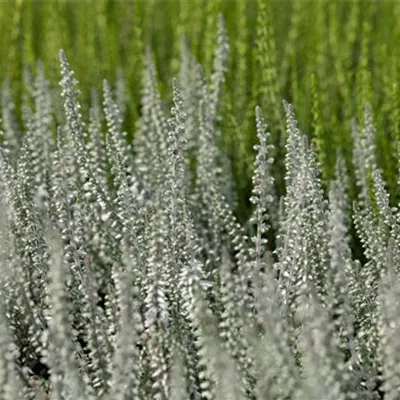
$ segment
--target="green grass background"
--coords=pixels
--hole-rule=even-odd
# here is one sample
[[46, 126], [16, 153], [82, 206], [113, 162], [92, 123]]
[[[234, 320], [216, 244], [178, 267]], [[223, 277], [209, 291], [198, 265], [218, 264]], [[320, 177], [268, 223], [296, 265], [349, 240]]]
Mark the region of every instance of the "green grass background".
[[277, 151], [276, 175], [279, 188], [283, 190], [283, 167], [281, 154], [285, 137], [281, 100], [285, 99], [294, 103], [301, 129], [313, 139], [318, 149], [325, 183], [332, 176], [337, 148], [342, 151], [350, 168], [351, 164], [351, 118], [356, 116], [362, 123], [363, 109], [367, 102], [372, 104], [377, 132], [378, 157], [384, 170], [384, 175], [393, 196], [397, 197], [397, 144], [400, 126], [399, 101], [400, 5], [394, 1], [267, 1], [228, 0], [224, 1], [180, 0], [115, 1], [110, 0], [52, 1], [0, 1], [0, 68], [2, 80], [10, 78], [17, 105], [22, 101], [24, 64], [34, 68], [37, 60], [42, 61], [47, 76], [56, 88], [60, 78], [58, 56], [60, 47], [65, 50], [80, 83], [82, 104], [87, 107], [92, 87], [100, 89], [104, 77], [114, 83], [119, 70], [123, 71], [127, 84], [127, 99], [126, 128], [132, 130], [139, 116], [141, 84], [145, 46], [150, 45], [156, 60], [161, 92], [169, 102], [171, 78], [178, 73], [183, 34], [189, 39], [191, 49], [207, 73], [211, 74], [216, 38], [217, 14], [224, 14], [229, 37], [230, 49], [229, 69], [221, 109], [224, 146], [232, 159], [239, 195], [239, 214], [246, 215], [255, 138], [254, 107], [257, 103], [263, 108]]

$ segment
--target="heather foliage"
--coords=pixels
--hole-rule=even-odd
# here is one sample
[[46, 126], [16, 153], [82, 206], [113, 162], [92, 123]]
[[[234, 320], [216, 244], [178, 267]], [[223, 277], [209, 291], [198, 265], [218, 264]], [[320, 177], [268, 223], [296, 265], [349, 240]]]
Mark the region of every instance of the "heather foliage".
[[[241, 222], [249, 217], [253, 152], [253, 147], [257, 142], [254, 126], [254, 110], [257, 104], [263, 109], [271, 131], [270, 143], [275, 146], [276, 160], [273, 167], [276, 188], [280, 195], [284, 193], [283, 161], [286, 138], [284, 112], [280, 103], [283, 98], [294, 104], [301, 128], [318, 150], [317, 157], [321, 165], [322, 180], [325, 190], [335, 175], [336, 149], [340, 150], [352, 178], [350, 121], [354, 117], [361, 122], [366, 102], [370, 104], [375, 116], [377, 157], [389, 190], [398, 199], [396, 162], [400, 123], [399, 80], [400, 3], [395, 1], [361, 0], [331, 1], [296, 0], [290, 1], [256, 0], [132, 0], [126, 1], [104, 0], [56, 1], [7, 0], [0, 3], [0, 23], [2, 27], [0, 69], [3, 73], [2, 117], [5, 137], [19, 143], [22, 132], [16, 135], [18, 123], [29, 115], [30, 96], [35, 87], [33, 72], [37, 60], [41, 60], [48, 80], [53, 83], [59, 79], [57, 55], [60, 48], [64, 48], [75, 70], [79, 71], [82, 111], [88, 116], [92, 89], [103, 79], [115, 84], [114, 98], [122, 118], [122, 130], [127, 132], [129, 142], [142, 111], [140, 87], [143, 67], [148, 65], [145, 47], [151, 46], [153, 69], [158, 77], [156, 84], [164, 100], [171, 104], [172, 94], [170, 83], [175, 76], [180, 76], [183, 97], [190, 97], [186, 109], [188, 121], [192, 121], [187, 133], [188, 147], [193, 144], [191, 138], [196, 135], [196, 114], [192, 110], [199, 98], [186, 83], [189, 76], [195, 74], [200, 81], [199, 71], [193, 70], [192, 55], [203, 65], [205, 79], [212, 82], [209, 101], [215, 105], [219, 102], [218, 140], [223, 146], [223, 154], [233, 162], [231, 171], [237, 190], [236, 205]], [[214, 57], [214, 44], [225, 37], [229, 38], [229, 57], [226, 64], [227, 47], [222, 47], [218, 59]], [[218, 27], [218, 14], [225, 16], [225, 28]], [[61, 124], [63, 117], [53, 103], [57, 123]], [[353, 200], [355, 188], [351, 179], [350, 193]], [[186, 58], [185, 49], [190, 49], [191, 56]], [[15, 95], [16, 106], [8, 100]], [[60, 104], [55, 92], [52, 101]], [[225, 71], [223, 80], [219, 73]]]
[[[270, 126], [261, 106], [253, 107], [253, 128], [257, 138], [254, 154], [250, 218], [244, 224], [235, 214], [237, 199], [231, 162], [225, 151], [221, 122], [227, 117], [223, 111], [230, 49], [224, 19], [220, 15], [211, 71], [202, 68], [184, 41], [177, 76], [171, 81], [172, 106], [169, 111], [160, 92], [153, 54], [149, 47], [145, 52], [140, 115], [133, 133], [125, 131], [126, 89], [122, 75], [116, 84], [103, 81], [102, 95], [93, 89], [88, 113], [82, 112], [79, 86], [65, 53], [60, 51], [61, 91], [54, 93], [41, 65], [26, 78], [27, 94], [21, 102], [22, 122], [16, 118], [16, 109], [8, 85], [3, 88], [1, 157], [0, 163], [0, 400], [31, 399], [83, 400], [174, 399], [279, 399], [283, 400], [328, 399], [398, 399], [400, 388], [400, 306], [400, 217], [398, 207], [393, 207], [376, 152], [377, 131], [371, 106], [364, 107], [362, 119], [357, 114], [352, 124], [353, 164], [357, 192], [353, 204], [345, 157], [338, 151], [330, 180], [321, 168], [321, 142], [312, 143], [299, 127], [294, 105], [282, 102], [283, 120]], [[278, 145], [273, 139], [279, 124], [285, 126], [285, 156], [278, 160]], [[279, 195], [276, 163], [284, 164], [284, 195]], [[360, 254], [353, 254], [352, 241], [360, 242]], [[265, 86], [277, 75], [270, 69]], [[272, 60], [263, 60], [267, 69]], [[316, 127], [321, 122], [315, 112]]]

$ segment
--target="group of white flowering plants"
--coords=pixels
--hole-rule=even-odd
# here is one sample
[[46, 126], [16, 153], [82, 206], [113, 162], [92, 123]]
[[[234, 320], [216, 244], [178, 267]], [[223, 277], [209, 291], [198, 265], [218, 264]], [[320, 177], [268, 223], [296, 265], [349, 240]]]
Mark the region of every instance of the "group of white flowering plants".
[[[351, 205], [348, 193], [349, 180], [344, 161], [338, 153], [335, 178], [326, 191], [322, 184], [315, 150], [299, 130], [292, 104], [283, 103], [286, 119], [285, 194], [279, 199], [271, 170], [275, 155], [261, 107], [255, 109], [255, 126], [257, 134], [251, 202], [254, 211], [245, 225], [235, 217], [235, 198], [228, 156], [220, 149], [219, 112], [229, 49], [221, 19], [212, 76], [207, 78], [187, 47], [183, 49], [180, 75], [172, 82], [173, 106], [169, 113], [160, 97], [151, 51], [147, 52], [142, 91], [141, 117], [131, 141], [122, 129], [124, 102], [120, 83], [116, 90], [104, 81], [102, 100], [94, 92], [87, 121], [81, 116], [77, 85], [64, 52], [60, 51], [62, 102], [54, 94], [39, 64], [35, 75], [26, 78], [27, 94], [17, 115], [8, 86], [3, 88], [0, 181], [0, 400], [37, 399], [86, 400], [167, 400], [315, 400], [400, 399], [400, 210], [389, 205], [389, 198], [375, 154], [375, 135], [371, 111], [367, 105], [364, 121], [353, 123], [353, 158], [358, 190], [357, 200]], [[352, 253], [351, 240], [358, 240], [362, 249], [359, 261]]]

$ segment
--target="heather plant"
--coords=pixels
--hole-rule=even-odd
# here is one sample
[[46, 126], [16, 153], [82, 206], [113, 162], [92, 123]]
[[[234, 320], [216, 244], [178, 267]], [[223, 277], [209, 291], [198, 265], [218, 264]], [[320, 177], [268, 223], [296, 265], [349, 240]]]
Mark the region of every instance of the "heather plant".
[[[346, 134], [352, 139], [352, 167], [344, 151], [329, 155], [325, 132], [338, 125], [326, 123], [321, 108], [326, 96], [317, 92], [317, 74], [313, 74], [312, 125], [316, 135], [312, 140], [300, 129], [296, 111], [302, 88], [295, 88], [294, 103], [276, 103], [290, 73], [295, 75], [290, 63], [298, 56], [293, 42], [301, 33], [301, 12], [310, 5], [295, 4], [282, 77], [277, 75], [273, 27], [261, 28], [264, 17], [271, 21], [272, 5], [259, 2], [260, 12], [256, 38], [258, 52], [268, 51], [255, 62], [269, 72], [262, 77], [262, 88], [251, 88], [251, 122], [258, 143], [254, 146], [248, 218], [238, 217], [238, 187], [224, 132], [235, 121], [233, 104], [225, 92], [230, 79], [230, 52], [246, 53], [246, 39], [230, 47], [223, 15], [214, 20], [214, 4], [207, 7], [207, 26], [217, 25], [216, 49], [205, 48], [203, 67], [187, 38], [182, 40], [181, 55], [170, 65], [176, 76], [162, 87], [157, 66], [157, 51], [143, 46], [140, 107], [134, 127], [124, 122], [130, 115], [129, 85], [121, 71], [116, 81], [104, 79], [101, 90], [93, 88], [87, 105], [64, 50], [60, 51], [61, 88], [55, 89], [40, 62], [34, 71], [25, 70], [25, 96], [14, 101], [8, 82], [4, 85], [1, 98], [0, 194], [0, 400], [31, 399], [122, 399], [255, 399], [303, 400], [308, 399], [395, 399], [399, 397], [399, 273], [400, 269], [399, 210], [387, 184], [378, 149], [380, 135], [371, 105], [354, 108], [354, 119]], [[366, 60], [369, 42], [362, 42], [363, 67], [356, 79], [366, 98], [372, 94]], [[246, 67], [237, 59], [239, 104], [247, 107], [246, 88]], [[334, 68], [339, 79], [346, 80], [347, 67], [338, 60]], [[167, 87], [173, 102], [169, 109], [165, 94]], [[391, 156], [398, 158], [398, 147], [391, 145]], [[240, 23], [245, 31], [250, 29], [244, 17]], [[328, 11], [335, 16], [339, 9], [330, 7]], [[238, 2], [240, 11], [246, 9], [245, 2]], [[205, 40], [212, 43], [212, 29]], [[326, 58], [318, 61], [326, 69]], [[182, 20], [190, 17], [182, 11]]]

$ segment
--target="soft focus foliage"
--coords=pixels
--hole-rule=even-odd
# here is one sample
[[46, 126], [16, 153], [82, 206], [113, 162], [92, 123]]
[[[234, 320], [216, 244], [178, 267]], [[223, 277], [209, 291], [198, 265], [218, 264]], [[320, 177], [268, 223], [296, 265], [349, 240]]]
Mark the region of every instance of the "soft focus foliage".
[[[280, 194], [284, 194], [283, 169], [282, 163], [286, 138], [283, 109], [279, 106], [282, 98], [296, 105], [296, 110], [302, 130], [316, 146], [321, 167], [323, 186], [328, 188], [328, 180], [334, 178], [336, 150], [340, 150], [351, 175], [351, 118], [362, 119], [365, 103], [370, 103], [375, 115], [377, 156], [390, 191], [398, 199], [396, 184], [399, 176], [393, 166], [397, 161], [397, 142], [400, 131], [398, 82], [399, 78], [400, 3], [395, 1], [367, 1], [351, 0], [330, 2], [307, 0], [282, 1], [264, 0], [142, 0], [117, 1], [111, 0], [55, 0], [51, 1], [7, 0], [0, 3], [0, 23], [2, 27], [0, 41], [2, 81], [6, 79], [2, 96], [4, 133], [7, 138], [9, 130], [25, 113], [21, 106], [22, 99], [29, 96], [37, 60], [41, 61], [50, 82], [58, 80], [57, 55], [60, 48], [65, 49], [75, 70], [79, 72], [82, 106], [87, 113], [92, 90], [105, 78], [116, 87], [115, 97], [130, 141], [141, 113], [141, 87], [143, 66], [147, 65], [145, 48], [149, 46], [158, 76], [157, 85], [168, 104], [172, 99], [169, 83], [178, 74], [187, 79], [187, 69], [192, 62], [184, 55], [187, 47], [204, 68], [206, 79], [218, 85], [210, 92], [210, 101], [215, 102], [215, 93], [223, 93], [218, 124], [225, 155], [231, 160], [234, 181], [238, 189], [237, 210], [242, 221], [249, 217], [252, 167], [252, 150], [257, 141], [254, 126], [254, 109], [257, 104], [263, 109], [271, 131], [271, 143], [276, 146], [277, 160], [272, 168], [276, 174], [276, 185]], [[229, 57], [225, 66], [227, 47], [222, 47], [218, 58], [214, 59], [214, 44], [227, 35], [229, 46]], [[224, 36], [218, 27], [218, 16], [221, 12], [225, 18]], [[12, 119], [13, 107], [9, 101], [11, 92], [16, 96], [16, 115]], [[182, 81], [183, 93], [190, 96], [186, 82]], [[225, 78], [221, 81], [218, 74], [225, 70]], [[193, 114], [188, 104], [188, 119]], [[61, 123], [61, 115], [57, 113], [57, 121]]]

